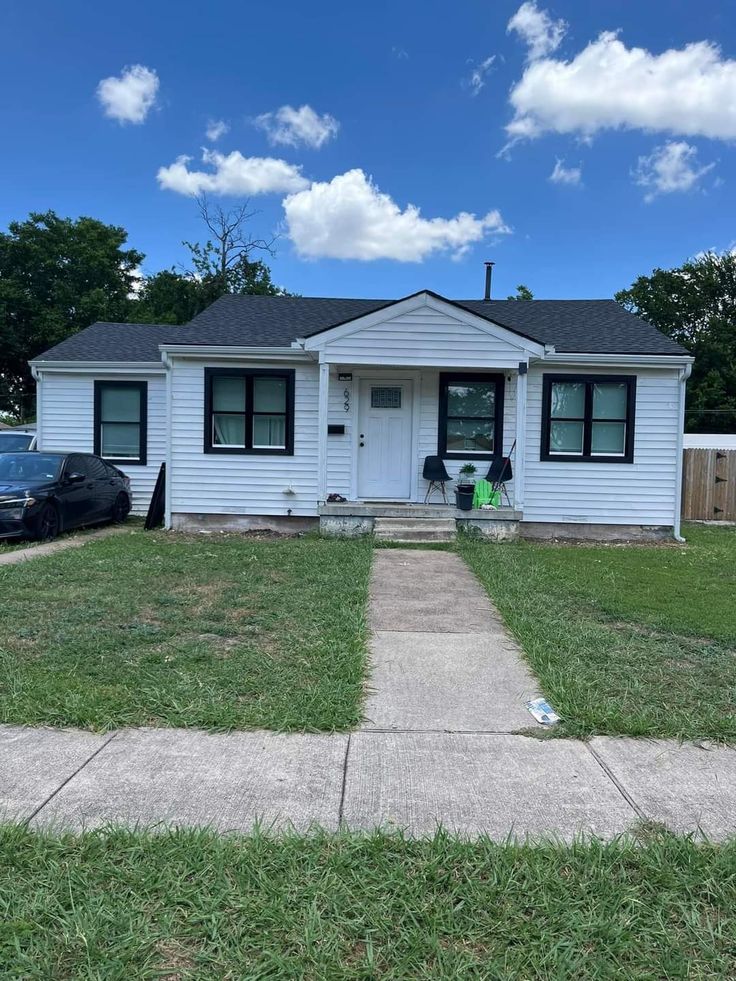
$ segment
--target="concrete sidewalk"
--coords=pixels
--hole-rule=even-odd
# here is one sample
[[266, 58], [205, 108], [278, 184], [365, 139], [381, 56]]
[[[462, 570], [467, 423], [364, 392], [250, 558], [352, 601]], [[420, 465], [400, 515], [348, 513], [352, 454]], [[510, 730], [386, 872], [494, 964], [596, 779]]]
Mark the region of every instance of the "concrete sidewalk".
[[0, 567], [23, 563], [33, 559], [54, 554], [58, 552], [80, 547], [94, 540], [130, 531], [125, 525], [108, 525], [101, 528], [73, 532], [49, 542], [29, 543], [27, 547], [15, 549], [0, 554]]
[[373, 829], [377, 827], [402, 828], [415, 835], [430, 833], [439, 825], [464, 835], [572, 838], [582, 833], [607, 839], [631, 829], [642, 820], [661, 822], [675, 831], [722, 839], [736, 835], [736, 751], [722, 747], [708, 750], [670, 742], [596, 737], [590, 743], [561, 739], [545, 740], [505, 734], [381, 732], [323, 735], [258, 732], [220, 734], [189, 730], [129, 730], [103, 735], [61, 730], [0, 727], [0, 818], [80, 831], [109, 822], [148, 826], [166, 823], [248, 832], [258, 820], [268, 827]]
[[461, 560], [454, 553], [387, 549], [376, 553], [371, 590], [372, 678], [363, 729], [353, 734], [209, 733], [195, 730], [135, 729], [110, 734], [0, 726], [0, 817], [36, 826], [81, 829], [112, 822], [148, 826], [164, 823], [246, 832], [254, 826], [369, 830], [378, 827], [404, 829], [415, 835], [430, 833], [439, 825], [460, 834], [570, 839], [580, 834], [608, 839], [631, 829], [643, 820], [662, 823], [675, 831], [722, 839], [736, 835], [736, 751], [725, 747], [704, 748], [675, 742], [596, 737], [588, 743], [564, 739], [537, 739], [517, 732], [534, 724], [522, 703], [536, 692], [535, 681], [484, 592]]

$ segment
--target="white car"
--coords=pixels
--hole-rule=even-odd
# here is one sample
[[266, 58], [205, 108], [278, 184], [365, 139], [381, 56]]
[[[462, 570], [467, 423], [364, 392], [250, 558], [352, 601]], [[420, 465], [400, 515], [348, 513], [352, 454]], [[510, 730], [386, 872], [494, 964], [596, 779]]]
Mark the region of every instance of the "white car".
[[30, 451], [36, 450], [37, 445], [36, 426], [22, 427], [0, 430], [0, 453]]

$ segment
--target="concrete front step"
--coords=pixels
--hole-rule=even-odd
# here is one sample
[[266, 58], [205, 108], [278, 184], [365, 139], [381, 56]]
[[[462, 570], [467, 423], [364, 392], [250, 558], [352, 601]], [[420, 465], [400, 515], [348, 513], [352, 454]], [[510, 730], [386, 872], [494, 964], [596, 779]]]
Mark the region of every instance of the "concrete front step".
[[380, 517], [375, 519], [374, 528], [374, 534], [377, 539], [404, 542], [424, 542], [453, 541], [456, 537], [456, 524], [454, 519], [448, 518], [412, 518]]

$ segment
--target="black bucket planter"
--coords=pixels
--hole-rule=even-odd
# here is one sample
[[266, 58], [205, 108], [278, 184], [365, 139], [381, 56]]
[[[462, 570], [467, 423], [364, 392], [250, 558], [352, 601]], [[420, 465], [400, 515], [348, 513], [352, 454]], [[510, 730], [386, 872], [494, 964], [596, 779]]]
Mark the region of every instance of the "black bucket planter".
[[466, 511], [470, 511], [472, 507], [474, 495], [474, 485], [458, 485], [455, 491], [456, 505], [460, 510]]

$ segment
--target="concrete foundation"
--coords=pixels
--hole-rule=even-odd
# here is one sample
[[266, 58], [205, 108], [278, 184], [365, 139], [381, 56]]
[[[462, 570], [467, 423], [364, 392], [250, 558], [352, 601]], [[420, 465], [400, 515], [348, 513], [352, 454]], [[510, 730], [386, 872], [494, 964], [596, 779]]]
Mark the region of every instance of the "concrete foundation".
[[500, 542], [518, 540], [520, 522], [511, 520], [478, 519], [471, 517], [456, 520], [458, 530], [475, 537], [482, 538], [489, 541]]
[[626, 524], [543, 522], [529, 522], [521, 520], [521, 514], [510, 509], [493, 512], [474, 511], [466, 512], [451, 508], [411, 505], [343, 505], [324, 505], [319, 517], [276, 515], [255, 515], [176, 513], [172, 516], [172, 528], [177, 531], [194, 532], [242, 532], [265, 531], [283, 534], [297, 534], [318, 530], [323, 536], [353, 538], [373, 534], [376, 517], [403, 518], [453, 518], [459, 531], [493, 542], [513, 541], [519, 538], [544, 541], [595, 542], [652, 542], [673, 540], [673, 526], [650, 526]]
[[174, 531], [195, 532], [239, 532], [268, 531], [283, 534], [298, 534], [316, 530], [319, 526], [319, 519], [315, 517], [301, 517], [282, 515], [253, 515], [174, 513], [172, 517], [172, 527]]
[[374, 527], [375, 518], [371, 516], [351, 515], [330, 515], [322, 514], [319, 519], [319, 526], [320, 534], [327, 537], [333, 537], [354, 538], [372, 534]]
[[547, 540], [606, 542], [652, 542], [673, 540], [673, 526], [645, 526], [641, 525], [590, 523], [522, 522], [520, 526], [520, 536], [525, 539], [540, 540]]

